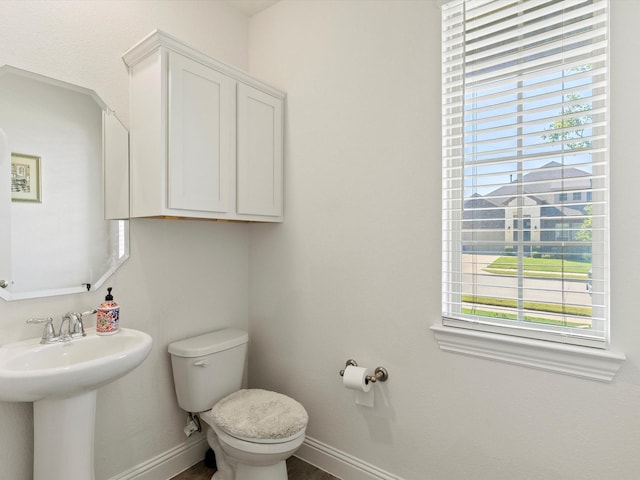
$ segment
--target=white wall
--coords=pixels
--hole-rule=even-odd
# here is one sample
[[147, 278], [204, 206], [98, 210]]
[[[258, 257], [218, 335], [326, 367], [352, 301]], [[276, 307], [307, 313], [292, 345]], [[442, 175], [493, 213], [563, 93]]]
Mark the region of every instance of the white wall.
[[[250, 71], [287, 92], [285, 223], [282, 227], [252, 228], [250, 254], [250, 377], [254, 386], [276, 388], [299, 399], [310, 411], [309, 436], [338, 451], [408, 480], [634, 479], [640, 477], [640, 414], [640, 324], [638, 317], [640, 219], [635, 198], [640, 175], [637, 150], [636, 113], [640, 107], [637, 20], [640, 16], [640, 1], [612, 0], [612, 82], [610, 87], [612, 116], [612, 348], [629, 356], [612, 385], [441, 352], [427, 328], [440, 320], [440, 28], [437, 1], [378, 1], [284, 0], [250, 20]], [[389, 382], [379, 386], [374, 410], [356, 406], [351, 392], [342, 388], [338, 371], [350, 357], [367, 366], [383, 365], [391, 372]]]
[[[144, 364], [125, 378], [99, 391], [96, 432], [96, 480], [105, 480], [142, 463], [184, 442], [184, 414], [177, 408], [166, 347], [171, 341], [227, 325], [247, 327], [248, 257], [248, 227], [243, 224], [181, 221], [135, 220], [131, 222], [131, 258], [105, 286], [113, 286], [115, 298], [121, 306], [121, 325], [149, 332], [154, 340], [154, 348]], [[184, 40], [208, 54], [241, 68], [247, 67], [247, 19], [223, 2], [195, 1], [23, 1], [17, 2], [0, 0], [0, 64], [8, 64], [95, 90], [128, 126], [129, 96], [127, 70], [120, 57], [123, 52], [157, 27]], [[32, 409], [30, 404], [0, 403], [0, 479], [27, 480], [32, 476]], [[100, 292], [26, 301], [0, 302], [0, 344], [41, 335], [40, 327], [26, 326], [25, 319], [35, 316], [60, 315], [69, 310], [85, 310], [100, 303], [106, 292]], [[59, 452], [73, 460], [73, 445], [53, 445]]]

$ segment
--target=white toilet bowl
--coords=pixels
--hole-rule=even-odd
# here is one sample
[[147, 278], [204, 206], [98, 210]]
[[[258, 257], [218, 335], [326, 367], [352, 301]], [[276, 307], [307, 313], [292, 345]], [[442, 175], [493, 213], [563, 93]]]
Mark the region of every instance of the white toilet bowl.
[[286, 439], [278, 440], [263, 439], [262, 442], [249, 441], [231, 436], [213, 422], [209, 411], [201, 414], [202, 420], [210, 427], [207, 432], [207, 439], [209, 444], [215, 452], [218, 465], [218, 474], [212, 478], [216, 480], [287, 480], [286, 460], [298, 450], [305, 438], [304, 430], [293, 436]]
[[286, 461], [303, 443], [305, 436], [305, 430], [308, 417], [303, 407], [296, 401], [284, 395], [264, 390], [252, 389], [235, 392], [217, 403], [211, 411], [204, 412], [199, 416], [210, 428], [207, 432], [207, 439], [215, 453], [219, 472], [212, 478], [216, 480], [287, 480]]

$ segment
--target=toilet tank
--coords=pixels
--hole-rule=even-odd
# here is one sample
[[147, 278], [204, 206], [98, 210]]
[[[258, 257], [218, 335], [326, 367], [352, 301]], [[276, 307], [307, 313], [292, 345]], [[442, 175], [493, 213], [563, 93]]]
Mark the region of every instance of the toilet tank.
[[248, 335], [243, 329], [227, 328], [172, 343], [167, 347], [170, 354], [176, 393], [180, 407], [187, 412], [196, 413], [211, 409], [216, 402], [228, 394], [241, 390], [246, 358]]

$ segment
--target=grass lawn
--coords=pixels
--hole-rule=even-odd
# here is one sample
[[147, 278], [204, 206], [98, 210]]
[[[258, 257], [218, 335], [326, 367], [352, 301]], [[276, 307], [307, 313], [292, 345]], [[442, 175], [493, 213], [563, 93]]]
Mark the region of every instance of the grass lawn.
[[[551, 325], [566, 326], [580, 328], [590, 328], [590, 323], [572, 322], [568, 322], [564, 321], [532, 316], [530, 315], [525, 315], [524, 320], [530, 322]], [[513, 320], [517, 320], [518, 316], [514, 314], [502, 312], [497, 312], [485, 310], [479, 310], [475, 308], [471, 308], [463, 307], [463, 313], [472, 314], [487, 317], [499, 318]]]
[[[528, 310], [551, 313], [560, 314], [580, 316], [591, 317], [593, 308], [584, 306], [567, 305], [528, 301], [524, 301], [524, 309]], [[469, 295], [462, 295], [462, 301], [466, 303], [500, 307], [507, 308], [517, 308], [517, 300]]]
[[[561, 259], [533, 258], [525, 257], [523, 259], [525, 272], [534, 272], [540, 276], [544, 276], [545, 273], [551, 276], [556, 276], [561, 273], [570, 278], [585, 278], [591, 268], [591, 263], [573, 261]], [[518, 267], [518, 260], [516, 256], [503, 256], [498, 258], [484, 269], [492, 273], [516, 274]]]

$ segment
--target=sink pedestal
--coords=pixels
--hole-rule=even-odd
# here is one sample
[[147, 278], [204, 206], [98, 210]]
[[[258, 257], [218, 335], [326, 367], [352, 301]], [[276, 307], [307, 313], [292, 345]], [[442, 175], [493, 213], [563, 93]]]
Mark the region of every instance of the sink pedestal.
[[34, 402], [34, 480], [69, 480], [74, 479], [95, 480], [94, 463], [94, 438], [97, 389], [86, 392], [82, 392], [72, 396], [61, 398], [53, 397], [40, 400]]

